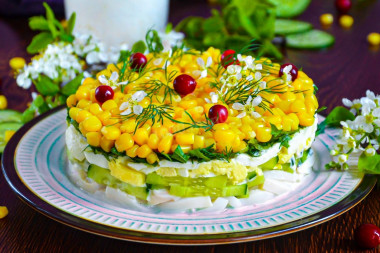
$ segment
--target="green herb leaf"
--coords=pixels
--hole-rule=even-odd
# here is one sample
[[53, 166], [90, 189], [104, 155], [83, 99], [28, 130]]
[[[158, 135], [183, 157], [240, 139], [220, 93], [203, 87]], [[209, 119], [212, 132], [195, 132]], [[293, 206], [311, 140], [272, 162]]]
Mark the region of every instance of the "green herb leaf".
[[76, 16], [76, 12], [73, 12], [70, 17], [67, 24], [66, 32], [69, 36], [70, 35], [73, 33], [73, 30], [75, 26]]
[[334, 108], [326, 118], [325, 120], [327, 125], [337, 127], [341, 126], [340, 125], [340, 121], [352, 120], [356, 119], [355, 118], [354, 114], [344, 107], [340, 106], [338, 106]]
[[144, 41], [140, 40], [133, 44], [132, 49], [131, 48], [132, 53], [141, 52], [139, 53], [144, 53], [146, 51], [147, 47]]
[[177, 147], [172, 155], [171, 154], [172, 159], [176, 160], [181, 163], [185, 163], [189, 160], [189, 156], [184, 153], [181, 148], [180, 145], [177, 145]]
[[25, 123], [26, 123], [33, 119], [35, 115], [35, 109], [30, 107], [24, 111], [22, 115], [22, 122]]
[[204, 161], [206, 162], [212, 160], [200, 151], [202, 150], [200, 149], [193, 149], [195, 150], [191, 150], [190, 149], [189, 154], [191, 157], [195, 157], [199, 159], [203, 162]]
[[37, 53], [41, 50], [46, 48], [48, 44], [52, 43], [54, 40], [53, 36], [48, 32], [43, 32], [33, 37], [32, 41], [28, 47], [27, 48], [27, 52], [31, 54], [33, 54]]
[[373, 155], [375, 156], [366, 156], [364, 152], [363, 152], [359, 158], [358, 167], [358, 168], [360, 171], [372, 174], [380, 174], [380, 155], [378, 154]]
[[37, 30], [48, 31], [49, 29], [47, 20], [42, 16], [34, 16], [29, 19], [29, 27], [33, 30]]
[[75, 93], [78, 88], [81, 84], [81, 82], [83, 78], [83, 73], [81, 73], [72, 80], [69, 82], [62, 88], [61, 93], [67, 96], [69, 96]]
[[170, 33], [173, 29], [173, 24], [169, 22], [166, 27], [165, 29], [165, 33]]
[[280, 138], [280, 146], [285, 146], [283, 147], [289, 148], [289, 142], [291, 139], [291, 137], [287, 134], [286, 134]]
[[46, 15], [49, 29], [53, 38], [56, 38], [58, 36], [58, 32], [55, 26], [55, 21], [56, 21], [54, 13], [50, 7], [45, 1], [43, 4], [44, 8], [45, 6], [46, 11]]
[[316, 110], [316, 113], [319, 113], [327, 109], [327, 108], [328, 107], [324, 106], [319, 108]]
[[276, 138], [283, 133], [282, 131], [277, 128], [274, 124], [270, 124], [271, 126], [271, 133], [274, 139], [275, 138]]
[[163, 47], [161, 39], [159, 36], [157, 31], [155, 30], [149, 30], [146, 35], [146, 42], [149, 52], [156, 53], [161, 52], [163, 49]]
[[49, 78], [46, 76], [40, 76], [39, 80], [35, 83], [36, 88], [39, 93], [45, 96], [50, 95], [54, 95], [58, 93], [60, 89], [59, 90], [59, 85], [55, 83]]

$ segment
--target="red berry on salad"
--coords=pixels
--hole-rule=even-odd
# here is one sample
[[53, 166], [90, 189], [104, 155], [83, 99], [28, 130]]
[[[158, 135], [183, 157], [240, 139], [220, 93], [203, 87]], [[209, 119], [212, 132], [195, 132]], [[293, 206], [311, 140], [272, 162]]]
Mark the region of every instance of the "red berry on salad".
[[347, 13], [350, 9], [352, 5], [351, 0], [336, 0], [335, 3], [335, 5], [338, 11], [342, 13]]
[[235, 54], [236, 52], [233, 50], [229, 49], [229, 50], [224, 51], [222, 55], [221, 56], [221, 63], [224, 68], [226, 68], [231, 65], [233, 64], [238, 65], [239, 63], [240, 62], [236, 59]]
[[184, 96], [191, 93], [195, 90], [197, 84], [193, 77], [190, 76], [186, 74], [183, 74], [176, 77], [173, 83], [174, 90], [179, 94], [182, 96]]
[[209, 109], [208, 116], [213, 122], [214, 124], [223, 123], [227, 120], [228, 116], [228, 111], [226, 107], [222, 105], [214, 105]]
[[[290, 63], [286, 63], [280, 66], [279, 76], [282, 77], [284, 73], [284, 71], [290, 74], [292, 78], [292, 82], [293, 81], [298, 77], [298, 68], [294, 65]], [[290, 71], [289, 69], [290, 67]]]
[[359, 245], [360, 246], [364, 248], [373, 248], [377, 247], [380, 243], [380, 228], [372, 224], [361, 224], [355, 231], [355, 240]]
[[145, 55], [141, 53], [137, 52], [137, 53], [132, 54], [130, 58], [131, 66], [131, 68], [137, 71], [139, 71], [145, 67], [147, 63], [147, 59]]
[[98, 86], [95, 91], [95, 96], [96, 100], [100, 103], [103, 103], [108, 100], [113, 98], [114, 96], [114, 92], [112, 88], [110, 86], [106, 85], [100, 85], [102, 86]]

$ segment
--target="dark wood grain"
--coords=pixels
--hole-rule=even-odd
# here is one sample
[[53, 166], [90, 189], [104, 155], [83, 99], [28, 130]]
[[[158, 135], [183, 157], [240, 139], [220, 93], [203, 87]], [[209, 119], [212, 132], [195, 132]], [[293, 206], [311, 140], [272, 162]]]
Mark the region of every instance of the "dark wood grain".
[[[353, 230], [362, 223], [372, 223], [380, 226], [380, 190], [373, 190], [368, 197], [355, 207], [346, 213], [330, 221], [312, 228], [285, 236], [255, 242], [218, 246], [187, 247], [150, 245], [116, 240], [97, 236], [68, 227], [50, 219], [38, 213], [19, 200], [6, 183], [4, 177], [0, 175], [0, 205], [6, 205], [10, 212], [8, 216], [0, 221], [0, 252], [161, 252], [179, 253], [194, 252], [350, 252], [361, 251], [355, 244], [353, 240]], [[330, 108], [341, 104], [341, 97], [353, 98], [363, 96], [368, 88], [380, 94], [380, 49], [369, 48], [366, 39], [367, 34], [374, 31], [380, 32], [380, 1], [354, 1], [354, 7], [350, 12], [355, 20], [354, 26], [348, 30], [341, 29], [336, 21], [329, 30], [336, 38], [336, 43], [332, 48], [321, 51], [286, 50], [286, 62], [291, 62], [304, 69], [320, 88], [318, 95], [320, 103]], [[9, 67], [8, 62], [11, 57], [18, 56], [29, 58], [25, 50], [33, 34], [27, 27], [27, 18], [13, 19], [0, 17], [0, 78], [2, 82], [0, 91], [8, 97], [9, 107], [22, 111], [30, 100], [30, 91], [26, 91], [16, 85]], [[175, 23], [188, 14], [207, 16], [209, 8], [204, 1], [183, 1], [172, 1], [170, 19]], [[329, 12], [335, 14], [332, 0], [314, 0], [309, 8], [299, 19], [314, 23], [315, 28], [320, 28], [319, 17], [322, 13]], [[379, 248], [366, 252], [380, 252]]]

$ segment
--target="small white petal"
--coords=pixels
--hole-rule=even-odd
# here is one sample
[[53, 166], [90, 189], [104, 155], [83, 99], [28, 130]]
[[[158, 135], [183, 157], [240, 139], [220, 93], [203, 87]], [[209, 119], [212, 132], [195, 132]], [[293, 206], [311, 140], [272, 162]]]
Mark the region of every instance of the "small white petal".
[[252, 111], [251, 113], [251, 117], [252, 116], [255, 118], [260, 118], [261, 116], [258, 112]]
[[368, 133], [372, 133], [374, 129], [373, 125], [371, 124], [363, 124], [362, 127], [363, 130]]
[[378, 107], [379, 108], [375, 108], [372, 113], [372, 115], [376, 117], [380, 117], [380, 108]]
[[133, 105], [133, 110], [134, 114], [138, 115], [142, 113], [143, 109], [144, 108], [140, 105], [135, 105], [134, 107]]
[[105, 76], [106, 75], [100, 75], [98, 79], [100, 83], [104, 84], [108, 84], [108, 80], [107, 79]]
[[135, 92], [132, 96], [132, 100], [137, 101], [135, 102], [139, 102], [142, 101], [147, 95], [148, 94], [144, 91], [139, 91]]
[[120, 105], [119, 110], [122, 111], [123, 111], [129, 107], [129, 102], [124, 102]]
[[257, 80], [261, 79], [262, 75], [261, 72], [256, 72], [255, 75], [255, 79]]
[[232, 106], [233, 109], [238, 110], [243, 110], [244, 109], [244, 105], [240, 103], [234, 103]]
[[207, 77], [207, 69], [206, 69], [202, 71], [200, 76], [199, 79]]
[[199, 57], [198, 59], [197, 57], [197, 63], [199, 66], [203, 68], [204, 66], [205, 68], [205, 63], [203, 59]]
[[210, 55], [207, 59], [206, 67], [207, 67], [211, 66], [212, 62], [212, 59]]
[[155, 59], [153, 62], [154, 65], [157, 66], [161, 64], [163, 60], [162, 58], [157, 58], [159, 59]]
[[263, 69], [262, 64], [256, 64], [256, 69], [258, 70], [262, 70]]
[[247, 82], [248, 81], [252, 81], [253, 80], [253, 76], [251, 75], [250, 75], [246, 77]]
[[375, 99], [375, 95], [374, 92], [373, 92], [369, 90], [366, 91], [366, 96], [370, 99], [374, 100]]
[[243, 58], [241, 54], [238, 54], [237, 57], [238, 61], [242, 62], [243, 60]]
[[120, 113], [120, 115], [124, 115], [123, 116], [131, 114], [132, 112], [131, 108], [128, 108], [128, 109]]
[[246, 116], [246, 112], [245, 111], [236, 116], [238, 118], [242, 118]]
[[249, 96], [246, 102], [246, 104], [250, 104], [252, 100], [252, 96]]
[[262, 97], [261, 96], [257, 96], [252, 102], [252, 106], [258, 106], [262, 101]]

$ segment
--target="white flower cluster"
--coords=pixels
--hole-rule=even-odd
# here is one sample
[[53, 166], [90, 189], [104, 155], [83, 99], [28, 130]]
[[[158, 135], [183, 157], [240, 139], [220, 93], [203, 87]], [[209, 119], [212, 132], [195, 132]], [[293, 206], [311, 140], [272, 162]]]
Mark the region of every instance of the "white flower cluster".
[[19, 73], [16, 79], [17, 84], [23, 88], [28, 89], [31, 85], [33, 80], [36, 80], [40, 75], [44, 75], [50, 78], [59, 82], [66, 82], [74, 78], [80, 72], [82, 72], [82, 66], [79, 60], [75, 55], [73, 46], [62, 42], [53, 44], [49, 44], [46, 49], [43, 53], [33, 58], [30, 64], [25, 66]]
[[331, 152], [331, 154], [336, 158], [331, 167], [339, 166], [344, 169], [347, 169], [349, 165], [357, 165], [357, 159], [364, 151], [366, 156], [374, 156], [380, 147], [378, 140], [380, 137], [380, 96], [375, 94], [371, 91], [367, 90], [365, 97], [351, 101], [345, 98], [342, 101], [345, 106], [350, 108], [350, 111], [356, 116], [354, 120], [341, 121], [342, 129], [340, 132], [337, 144]]

